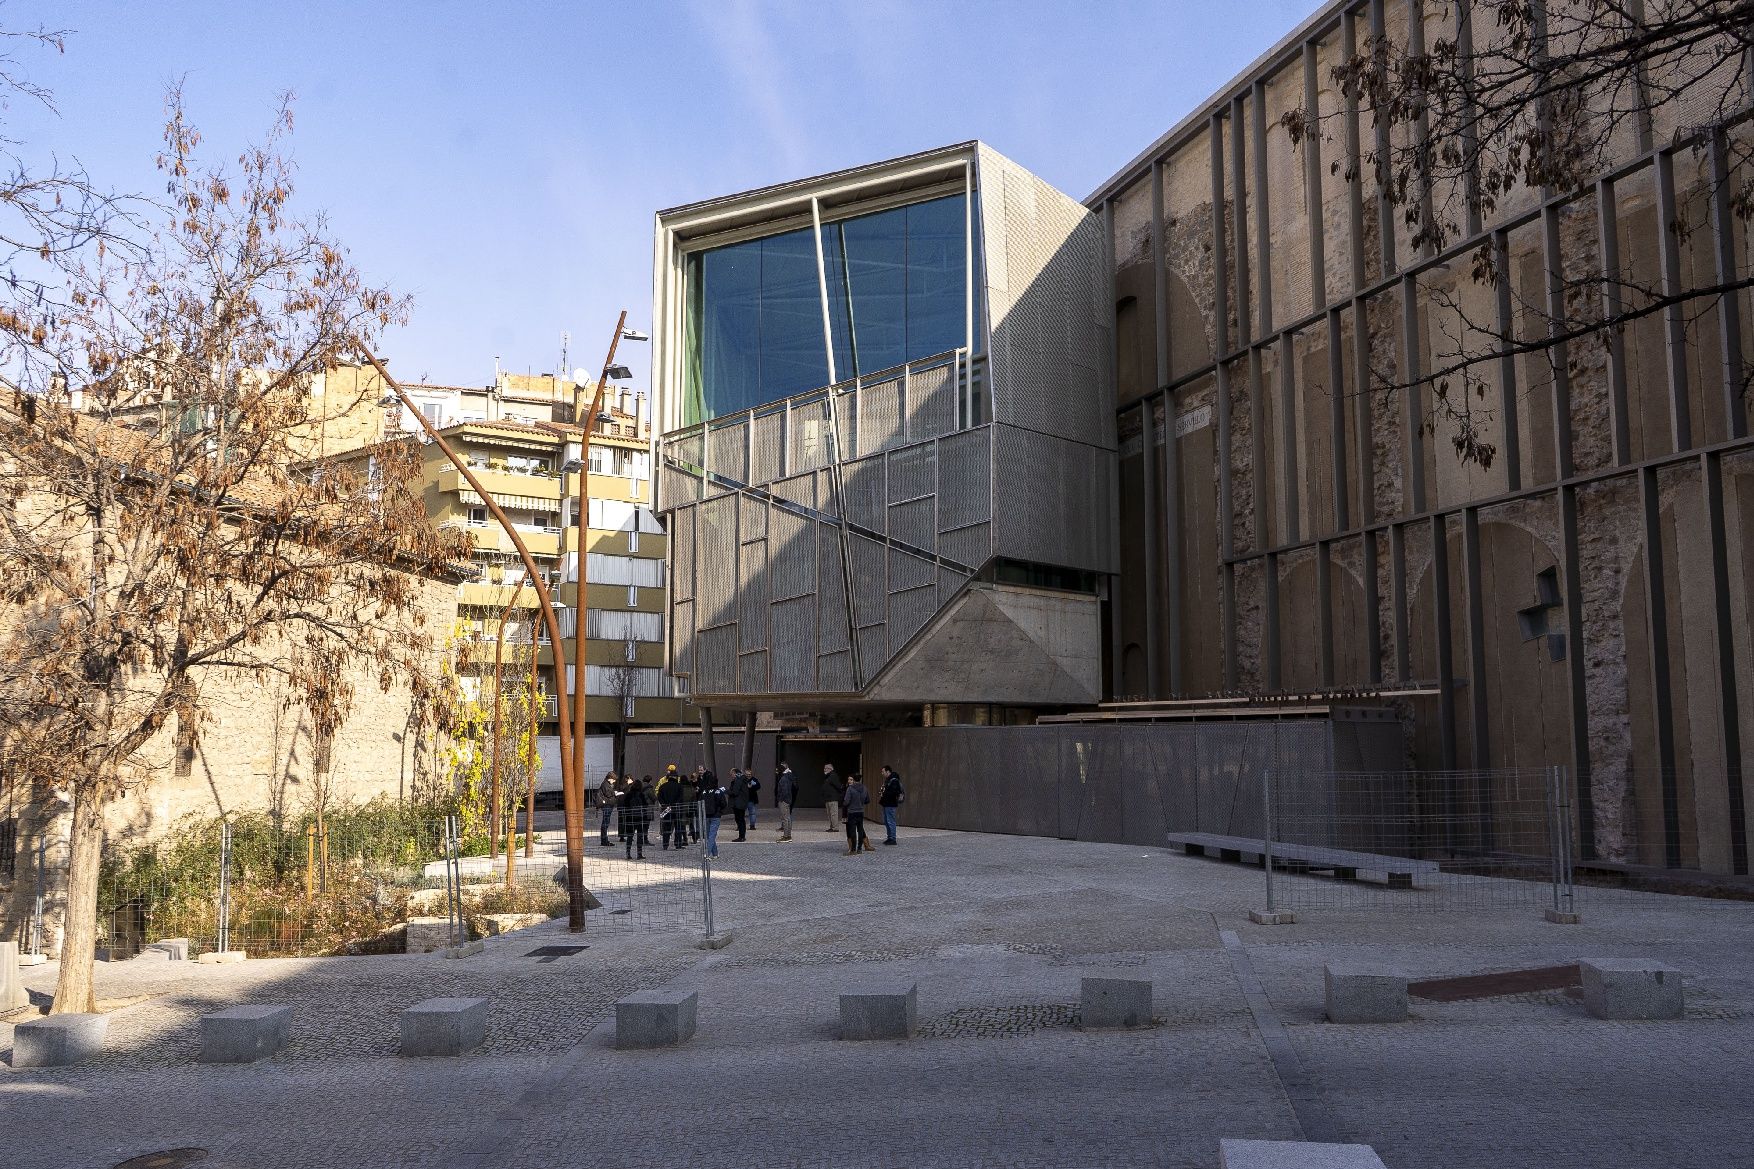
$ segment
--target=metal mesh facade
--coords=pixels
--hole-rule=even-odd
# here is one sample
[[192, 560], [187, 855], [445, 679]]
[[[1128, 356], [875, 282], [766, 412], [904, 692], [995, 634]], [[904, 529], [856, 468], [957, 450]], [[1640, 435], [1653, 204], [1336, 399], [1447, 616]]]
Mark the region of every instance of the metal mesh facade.
[[995, 153], [981, 149], [968, 153], [976, 189], [975, 317], [984, 331], [973, 355], [959, 349], [673, 432], [661, 439], [659, 509], [668, 515], [675, 571], [693, 575], [674, 592], [671, 665], [697, 696], [856, 694], [871, 683], [996, 556], [1094, 572], [1109, 571], [1114, 431], [1101, 223], [1084, 208]]

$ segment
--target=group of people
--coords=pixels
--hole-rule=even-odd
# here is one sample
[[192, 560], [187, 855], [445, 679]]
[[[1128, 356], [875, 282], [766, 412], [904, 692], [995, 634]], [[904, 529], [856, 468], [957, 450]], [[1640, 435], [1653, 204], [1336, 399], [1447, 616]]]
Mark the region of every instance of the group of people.
[[[726, 811], [731, 812], [738, 832], [733, 842], [744, 842], [756, 826], [762, 782], [752, 771], [733, 767], [729, 784], [723, 786], [714, 772], [703, 766], [685, 774], [671, 763], [655, 784], [650, 774], [638, 778], [607, 773], [597, 791], [600, 814], [600, 846], [623, 845], [627, 859], [643, 859], [653, 821], [659, 824], [662, 849], [684, 848], [705, 839], [708, 857], [716, 857], [719, 828]], [[864, 829], [865, 812], [873, 797], [857, 772], [843, 780], [831, 764], [823, 765], [824, 798], [831, 832], [839, 830], [844, 819], [849, 856], [864, 851], [875, 851]], [[775, 770], [774, 795], [779, 815], [780, 843], [793, 840], [793, 810], [799, 787], [790, 767], [782, 762]], [[886, 830], [885, 845], [897, 845], [897, 809], [906, 799], [900, 776], [887, 765], [882, 768], [883, 783], [877, 795]], [[612, 826], [616, 829], [616, 841], [609, 838]]]

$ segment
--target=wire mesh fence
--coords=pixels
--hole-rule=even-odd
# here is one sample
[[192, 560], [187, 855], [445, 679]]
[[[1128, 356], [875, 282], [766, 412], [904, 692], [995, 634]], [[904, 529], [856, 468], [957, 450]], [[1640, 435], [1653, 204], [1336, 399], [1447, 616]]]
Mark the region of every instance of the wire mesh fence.
[[[567, 914], [564, 832], [517, 832], [510, 845], [469, 833], [457, 817], [414, 813], [386, 804], [294, 820], [251, 814], [184, 826], [156, 843], [119, 851], [106, 859], [99, 890], [99, 945], [111, 959], [131, 958], [160, 941], [186, 938], [190, 956], [232, 948], [257, 957], [416, 952], [525, 927]], [[667, 837], [700, 836], [697, 806], [643, 817], [622, 813], [609, 849], [588, 841], [582, 878], [591, 895], [586, 930], [704, 930], [711, 872], [697, 845], [655, 839], [663, 826]], [[685, 820], [697, 828], [692, 834], [675, 831]]]
[[1571, 800], [1563, 767], [1516, 770], [1358, 773], [1287, 770], [1266, 772], [1260, 794], [1265, 831], [1247, 859], [1261, 863], [1268, 909], [1297, 911], [1366, 907], [1423, 910], [1520, 909], [1575, 913]]

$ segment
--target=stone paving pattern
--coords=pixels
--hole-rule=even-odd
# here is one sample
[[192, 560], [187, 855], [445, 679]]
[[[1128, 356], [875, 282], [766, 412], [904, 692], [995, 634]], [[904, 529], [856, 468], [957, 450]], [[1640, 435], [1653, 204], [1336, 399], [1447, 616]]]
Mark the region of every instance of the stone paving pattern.
[[[75, 1069], [11, 1069], [11, 1025], [0, 1027], [0, 1167], [112, 1166], [131, 1156], [188, 1145], [210, 1149], [212, 1169], [308, 1166], [942, 1166], [1216, 1166], [1219, 1138], [1305, 1138], [1218, 931], [1234, 931], [1340, 1139], [1373, 1144], [1390, 1169], [1754, 1165], [1754, 912], [1747, 904], [1624, 893], [1586, 895], [1581, 926], [1549, 925], [1535, 912], [1393, 913], [1375, 907], [1307, 913], [1293, 927], [1252, 926], [1245, 911], [1260, 904], [1258, 871], [1161, 849], [910, 830], [901, 847], [850, 857], [818, 821], [781, 846], [767, 827], [723, 851], [714, 886], [718, 922], [736, 935], [724, 951], [696, 950], [688, 933], [588, 931], [589, 950], [548, 963], [525, 956], [538, 945], [577, 941], [559, 922], [488, 941], [481, 955], [255, 960], [229, 967], [141, 961], [100, 966], [100, 997], [134, 1003], [113, 1010], [107, 1055]], [[1453, 1003], [1413, 1001], [1407, 1024], [1337, 1026], [1322, 1022], [1325, 962], [1391, 963], [1416, 979], [1570, 962], [1595, 956], [1654, 957], [1684, 971], [1688, 1013], [1680, 1022], [1594, 1021], [1576, 995], [1548, 991]], [[198, 1065], [198, 1015], [242, 1002], [295, 1006], [292, 1046], [253, 1066]], [[438, 995], [491, 999], [487, 1045], [457, 1060], [410, 1060], [396, 1056], [397, 1013]], [[660, 987], [699, 992], [699, 1032], [683, 1048], [615, 1051], [613, 1002], [630, 991]], [[919, 1038], [853, 1044], [837, 1040], [840, 987], [897, 978], [919, 983]], [[1157, 981], [1153, 1027], [1087, 1034], [1075, 1029], [1080, 974], [1120, 969]], [[25, 973], [38, 996], [53, 986], [53, 964]]]

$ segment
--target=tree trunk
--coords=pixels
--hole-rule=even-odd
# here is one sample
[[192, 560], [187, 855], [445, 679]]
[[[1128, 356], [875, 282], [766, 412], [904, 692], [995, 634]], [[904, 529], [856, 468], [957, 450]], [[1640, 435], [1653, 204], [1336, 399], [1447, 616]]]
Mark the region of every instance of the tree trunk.
[[68, 888], [64, 914], [64, 932], [58, 982], [50, 1013], [95, 1012], [94, 972], [98, 887], [102, 855], [103, 803], [89, 788], [75, 792], [69, 852]]

